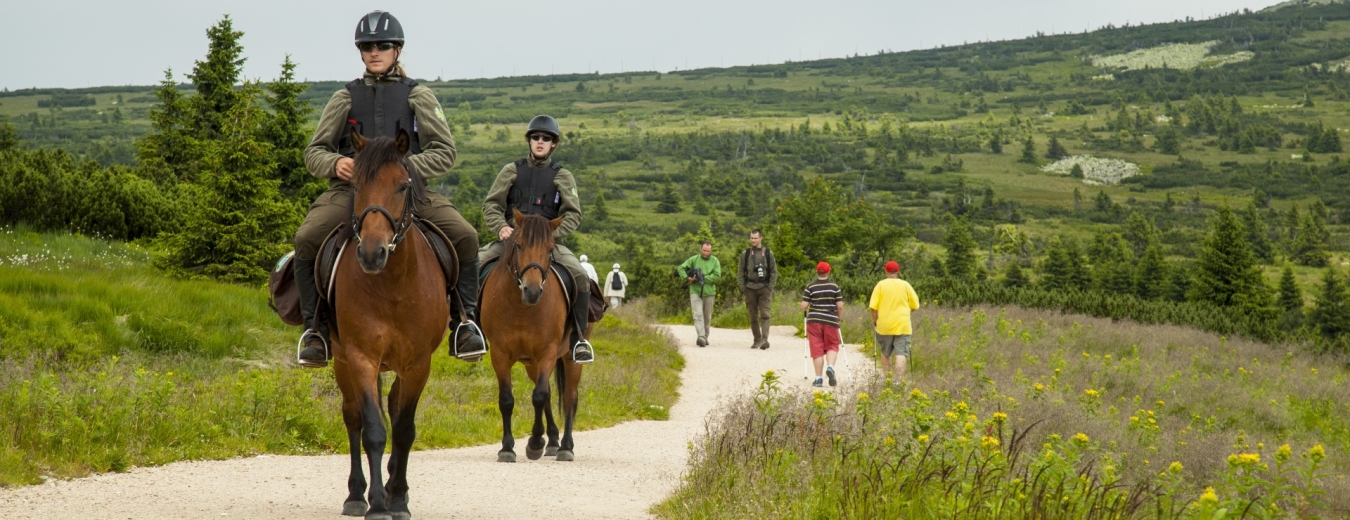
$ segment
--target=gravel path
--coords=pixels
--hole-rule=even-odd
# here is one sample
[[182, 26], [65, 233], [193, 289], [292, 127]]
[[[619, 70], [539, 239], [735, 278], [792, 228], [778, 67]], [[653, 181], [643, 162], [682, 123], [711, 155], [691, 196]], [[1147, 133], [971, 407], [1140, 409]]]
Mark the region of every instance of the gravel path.
[[[792, 337], [793, 327], [773, 327], [770, 350], [750, 350], [751, 335], [748, 330], [713, 329], [709, 348], [696, 348], [692, 326], [668, 326], [686, 360], [678, 402], [672, 407], [670, 421], [633, 421], [608, 428], [574, 433], [577, 460], [566, 464], [548, 458], [529, 462], [523, 455], [524, 438], [518, 439], [519, 464], [496, 463], [498, 444], [452, 449], [413, 452], [410, 462], [411, 508], [416, 518], [647, 518], [649, 508], [673, 492], [686, 465], [689, 442], [703, 431], [704, 419], [720, 400], [754, 390], [765, 370], [785, 370], [787, 387], [809, 388], [802, 378], [802, 339]], [[0, 518], [122, 519], [243, 518], [338, 519], [345, 496], [349, 456], [325, 456], [265, 456], [219, 461], [186, 462], [0, 491]], [[526, 499], [529, 490], [550, 489], [550, 495]], [[859, 368], [865, 358], [855, 354], [850, 359]]]

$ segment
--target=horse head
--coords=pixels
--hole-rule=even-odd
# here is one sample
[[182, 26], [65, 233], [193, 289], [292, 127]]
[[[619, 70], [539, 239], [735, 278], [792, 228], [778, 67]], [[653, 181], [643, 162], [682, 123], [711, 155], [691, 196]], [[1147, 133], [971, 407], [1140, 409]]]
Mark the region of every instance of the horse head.
[[549, 220], [537, 215], [525, 215], [513, 208], [513, 220], [516, 228], [507, 244], [508, 261], [514, 278], [521, 290], [522, 303], [531, 306], [538, 303], [544, 292], [544, 287], [555, 244], [553, 234], [562, 221], [561, 217]]
[[[355, 189], [353, 203], [352, 226], [357, 242], [356, 254], [360, 267], [366, 274], [380, 274], [385, 267], [389, 257], [406, 236], [413, 223], [413, 206], [415, 201], [423, 199], [423, 180], [414, 173], [406, 158], [410, 145], [409, 135], [401, 129], [395, 138], [381, 137], [367, 139], [354, 130], [351, 132], [355, 156], [351, 181]], [[385, 218], [366, 218], [374, 213]]]

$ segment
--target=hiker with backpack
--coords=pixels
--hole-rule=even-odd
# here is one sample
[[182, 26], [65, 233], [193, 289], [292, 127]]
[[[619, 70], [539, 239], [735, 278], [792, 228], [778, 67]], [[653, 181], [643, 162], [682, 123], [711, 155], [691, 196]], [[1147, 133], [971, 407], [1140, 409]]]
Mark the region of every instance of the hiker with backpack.
[[607, 274], [606, 281], [603, 288], [604, 294], [608, 299], [610, 308], [618, 308], [621, 304], [625, 296], [626, 290], [629, 283], [625, 273], [620, 270], [620, 264], [615, 263], [611, 272]]
[[745, 250], [740, 257], [737, 279], [739, 287], [743, 293], [753, 338], [752, 349], [757, 348], [763, 350], [769, 348], [769, 330], [771, 323], [772, 295], [779, 275], [772, 252], [762, 245], [763, 237], [761, 230], [755, 228], [749, 235], [751, 247]]

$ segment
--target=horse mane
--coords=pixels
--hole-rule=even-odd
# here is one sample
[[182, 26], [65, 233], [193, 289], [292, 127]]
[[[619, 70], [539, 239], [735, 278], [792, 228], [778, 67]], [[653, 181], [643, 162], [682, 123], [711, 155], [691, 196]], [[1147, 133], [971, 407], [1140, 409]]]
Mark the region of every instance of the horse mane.
[[413, 199], [427, 204], [425, 179], [414, 171], [411, 162], [405, 162], [406, 156], [397, 147], [395, 139], [384, 136], [378, 136], [367, 140], [365, 145], [360, 152], [355, 155], [351, 183], [358, 189], [376, 180], [382, 167], [390, 163], [400, 163], [407, 169], [411, 182], [410, 188], [413, 192]]
[[[508, 246], [517, 244], [525, 248], [537, 247], [543, 245], [553, 245], [553, 229], [548, 219], [537, 215], [524, 215], [522, 221], [516, 223], [516, 228], [508, 242]], [[516, 251], [515, 247], [507, 247], [502, 260], [511, 261]]]

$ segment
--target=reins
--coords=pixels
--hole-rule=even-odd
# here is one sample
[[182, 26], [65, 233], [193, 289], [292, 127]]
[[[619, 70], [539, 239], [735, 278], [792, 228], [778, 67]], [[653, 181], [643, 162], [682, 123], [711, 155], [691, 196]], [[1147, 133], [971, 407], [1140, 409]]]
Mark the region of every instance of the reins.
[[[523, 275], [531, 269], [536, 269], [540, 271], [541, 279], [541, 291], [546, 284], [548, 277], [548, 270], [543, 266], [536, 262], [532, 262], [526, 265], [522, 268], [518, 266], [518, 256], [522, 253], [524, 248], [520, 243], [517, 237], [513, 236], [510, 240], [510, 244], [513, 248], [509, 264], [513, 278], [519, 289], [523, 292], [525, 288], [523, 279]], [[553, 247], [549, 247], [548, 252], [548, 260], [550, 264], [553, 258]]]
[[405, 204], [400, 218], [396, 220], [386, 208], [378, 205], [367, 206], [359, 215], [353, 215], [352, 222], [352, 228], [357, 244], [361, 243], [361, 231], [364, 218], [371, 212], [377, 212], [385, 217], [395, 231], [394, 236], [387, 248], [390, 255], [394, 252], [397, 246], [406, 238], [407, 234], [413, 223], [413, 214], [412, 209], [414, 202], [414, 192], [412, 182], [413, 169], [409, 161], [404, 159], [399, 162], [409, 174], [409, 183], [405, 190]]

